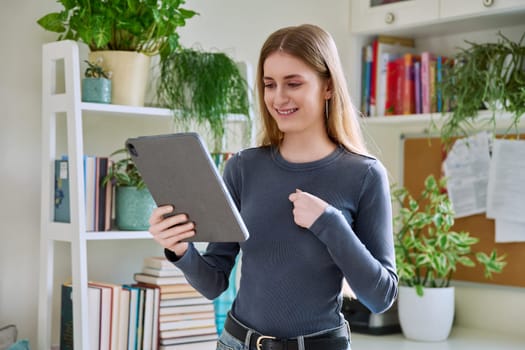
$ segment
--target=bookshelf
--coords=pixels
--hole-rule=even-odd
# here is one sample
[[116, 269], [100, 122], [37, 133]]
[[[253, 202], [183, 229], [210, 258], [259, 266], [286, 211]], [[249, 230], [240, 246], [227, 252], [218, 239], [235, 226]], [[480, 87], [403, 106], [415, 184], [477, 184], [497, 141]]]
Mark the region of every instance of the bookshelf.
[[[86, 232], [83, 156], [87, 150], [86, 144], [96, 143], [97, 149], [109, 154], [114, 148], [107, 149], [99, 144], [104, 137], [119, 139], [115, 132], [136, 120], [144, 119], [144, 123], [160, 123], [167, 126], [172, 119], [172, 110], [152, 107], [138, 107], [108, 104], [86, 103], [81, 101], [81, 79], [88, 50], [86, 46], [69, 40], [45, 43], [42, 49], [42, 139], [41, 160], [42, 164], [41, 185], [40, 249], [38, 313], [38, 349], [51, 349], [52, 343], [54, 296], [61, 291], [54, 278], [56, 261], [55, 242], [65, 242], [70, 246], [71, 258], [70, 265], [72, 278], [73, 296], [74, 347], [78, 349], [89, 349], [88, 322], [88, 242], [98, 241], [102, 242], [124, 240], [151, 240], [150, 232], [134, 231], [114, 231]], [[67, 147], [69, 165], [70, 223], [54, 222], [54, 162], [62, 150], [60, 146]], [[230, 115], [227, 123], [235, 125], [246, 121], [246, 116]], [[251, 76], [250, 67], [246, 67], [247, 79]], [[254, 132], [248, 138], [247, 142], [253, 143]], [[165, 126], [157, 129], [167, 133]], [[66, 126], [62, 126], [64, 118]], [[109, 127], [101, 127], [109, 123]]]
[[[525, 30], [525, 2], [518, 0], [467, 0], [459, 2], [451, 0], [414, 0], [382, 1], [385, 5], [374, 5], [382, 0], [357, 0], [350, 3], [350, 51], [356, 53], [351, 56], [349, 68], [349, 85], [352, 97], [356, 104], [362, 99], [361, 76], [362, 68], [361, 57], [362, 47], [371, 43], [377, 35], [397, 36], [415, 39], [415, 53], [429, 51], [437, 55], [450, 56], [457, 52], [458, 47], [465, 47], [465, 40], [477, 42], [485, 42], [496, 41], [498, 30], [511, 40], [518, 41]], [[383, 116], [377, 116], [384, 121]]]
[[[416, 52], [428, 51], [447, 56], [457, 52], [458, 47], [465, 47], [465, 40], [477, 42], [496, 42], [498, 30], [512, 40], [518, 41], [525, 30], [525, 2], [520, 0], [467, 0], [459, 2], [452, 0], [417, 0], [392, 2], [384, 5], [371, 6], [381, 1], [377, 0], [357, 0], [350, 3], [349, 48], [352, 53], [348, 65], [349, 87], [352, 98], [356, 105], [360, 104], [362, 91], [361, 82], [362, 62], [362, 47], [371, 43], [377, 35], [384, 35], [414, 38]], [[432, 130], [432, 122], [439, 126], [443, 117], [440, 112], [429, 114], [418, 114], [361, 118], [365, 136], [372, 153], [382, 159], [394, 182], [402, 183], [402, 135], [412, 134], [423, 135]], [[499, 113], [496, 127], [500, 130], [505, 130], [510, 124], [509, 114]], [[478, 119], [481, 125], [487, 118], [483, 115], [490, 112], [481, 111]], [[393, 15], [394, 21], [386, 20]], [[522, 117], [521, 126], [525, 124]]]

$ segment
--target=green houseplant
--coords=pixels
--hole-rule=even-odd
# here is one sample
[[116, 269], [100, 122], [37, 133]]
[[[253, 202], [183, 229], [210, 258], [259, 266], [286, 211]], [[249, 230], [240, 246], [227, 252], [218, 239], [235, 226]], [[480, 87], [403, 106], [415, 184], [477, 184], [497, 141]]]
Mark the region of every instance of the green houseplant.
[[[449, 284], [458, 265], [473, 267], [477, 262], [483, 266], [485, 278], [490, 278], [492, 274], [501, 272], [506, 263], [505, 256], [500, 255], [494, 250], [489, 254], [474, 251], [474, 246], [479, 240], [466, 232], [457, 232], [452, 229], [454, 222], [454, 213], [451, 202], [445, 190], [446, 182], [445, 178], [438, 180], [431, 174], [425, 179], [424, 188], [419, 198], [415, 199], [405, 188], [393, 188], [392, 193], [392, 200], [399, 208], [399, 213], [394, 217], [396, 262], [400, 286], [398, 303], [400, 323], [404, 334], [410, 339], [438, 341], [446, 339], [451, 329], [454, 312], [454, 289]], [[432, 308], [432, 311], [425, 311], [426, 307]]]
[[57, 0], [63, 7], [62, 11], [49, 13], [37, 20], [38, 24], [46, 30], [59, 33], [58, 40], [68, 40], [81, 41], [87, 44], [92, 51], [105, 50], [138, 51], [149, 55], [155, 55], [160, 53], [161, 57], [165, 57], [178, 48], [178, 37], [177, 29], [185, 25], [185, 21], [194, 16], [196, 12], [180, 7], [186, 2], [182, 0], [113, 0], [109, 1], [91, 0]]
[[188, 128], [192, 121], [209, 128], [214, 142], [213, 151], [217, 152], [221, 150], [222, 141], [225, 131], [225, 124], [229, 114], [240, 114], [246, 116], [249, 124], [249, 90], [248, 85], [237, 65], [228, 55], [222, 52], [208, 52], [201, 50], [181, 47], [160, 62], [160, 76], [158, 81], [157, 96], [160, 104], [173, 110], [175, 121], [184, 127]]
[[57, 0], [63, 7], [61, 11], [48, 13], [37, 20], [38, 24], [46, 30], [60, 34], [57, 40], [71, 40], [85, 43], [91, 49], [89, 61], [94, 61], [99, 57], [103, 56], [105, 69], [113, 72], [112, 88], [112, 103], [117, 104], [143, 106], [150, 72], [150, 57], [159, 54], [161, 60], [168, 56], [179, 48], [177, 29], [185, 25], [186, 21], [197, 13], [183, 8], [184, 0], [61, 0]]
[[111, 103], [111, 72], [106, 72], [100, 64], [100, 59], [95, 62], [86, 61], [85, 61], [89, 66], [86, 68], [82, 82], [82, 101], [87, 102], [107, 103]]
[[115, 189], [115, 217], [117, 227], [122, 230], [146, 230], [149, 226], [148, 219], [156, 205], [140, 174], [126, 148], [124, 148], [111, 153], [110, 157], [117, 158], [111, 164], [108, 169], [108, 173], [103, 180], [103, 184], [111, 183]]
[[[484, 127], [495, 131], [496, 125], [496, 112], [501, 111], [509, 113], [511, 117], [511, 123], [506, 132], [513, 130], [517, 131], [518, 124], [525, 111], [525, 57], [524, 34], [518, 42], [514, 42], [498, 32], [498, 42], [480, 44], [467, 41], [468, 46], [459, 50], [452, 58], [454, 64], [444, 65], [443, 79], [441, 85], [443, 99], [451, 103], [451, 112], [444, 114], [445, 119], [440, 131], [443, 140], [448, 141], [457, 136], [468, 136], [474, 127]], [[479, 120], [478, 115], [479, 110], [485, 108], [491, 111], [491, 117], [483, 121]]]

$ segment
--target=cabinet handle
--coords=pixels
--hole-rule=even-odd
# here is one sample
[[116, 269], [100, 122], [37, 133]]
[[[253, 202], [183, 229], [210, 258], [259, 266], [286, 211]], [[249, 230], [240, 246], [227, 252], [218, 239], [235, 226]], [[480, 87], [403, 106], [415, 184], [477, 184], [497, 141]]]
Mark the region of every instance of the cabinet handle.
[[483, 6], [486, 7], [490, 7], [494, 4], [494, 0], [482, 0]]
[[394, 22], [395, 18], [394, 14], [392, 12], [388, 12], [385, 16], [385, 23], [390, 24], [392, 24]]

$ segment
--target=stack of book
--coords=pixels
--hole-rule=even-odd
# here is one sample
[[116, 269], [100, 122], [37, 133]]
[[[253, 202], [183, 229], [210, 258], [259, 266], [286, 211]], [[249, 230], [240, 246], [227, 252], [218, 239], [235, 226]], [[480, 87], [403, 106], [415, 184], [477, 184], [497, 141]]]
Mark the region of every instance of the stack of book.
[[163, 257], [146, 257], [144, 261], [142, 272], [134, 274], [137, 287], [152, 288], [159, 290], [158, 329], [159, 350], [184, 349], [213, 349], [217, 340], [217, 334], [213, 302], [204, 297], [188, 283], [181, 270]]

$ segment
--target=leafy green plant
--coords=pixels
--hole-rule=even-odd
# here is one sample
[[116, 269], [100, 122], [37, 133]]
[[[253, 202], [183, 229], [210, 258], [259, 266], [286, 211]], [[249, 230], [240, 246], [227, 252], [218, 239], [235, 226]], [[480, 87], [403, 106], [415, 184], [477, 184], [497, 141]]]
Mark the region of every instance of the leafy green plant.
[[150, 55], [160, 54], [162, 59], [179, 47], [177, 29], [185, 25], [185, 21], [198, 13], [180, 7], [186, 2], [182, 0], [56, 0], [64, 7], [61, 11], [47, 14], [37, 20], [38, 24], [46, 30], [59, 33], [58, 40], [69, 40], [81, 41], [87, 44], [92, 51], [103, 50], [114, 50], [135, 51]]
[[111, 73], [110, 72], [106, 72], [100, 64], [102, 63], [100, 62], [94, 62], [94, 63], [87, 60], [84, 61], [88, 64], [88, 67], [86, 68], [84, 76], [87, 78], [101, 78], [110, 79], [111, 75]]
[[138, 171], [134, 162], [133, 161], [126, 148], [115, 150], [109, 157], [124, 156], [112, 163], [108, 170], [108, 174], [103, 178], [103, 184], [110, 182], [116, 187], [121, 186], [135, 187], [140, 190], [146, 187], [142, 177]]
[[236, 114], [249, 115], [249, 105], [248, 86], [237, 65], [229, 56], [221, 52], [207, 52], [195, 49], [181, 48], [160, 62], [160, 76], [157, 91], [157, 96], [160, 104], [173, 110], [175, 121], [183, 125], [188, 125], [193, 121], [200, 125], [209, 126], [214, 140], [214, 152], [221, 151], [220, 147], [225, 130], [225, 124], [229, 114]]
[[[450, 102], [452, 109], [450, 113], [444, 113], [444, 123], [440, 131], [442, 139], [448, 143], [454, 136], [468, 136], [471, 130], [477, 127], [488, 128], [495, 131], [496, 125], [496, 112], [500, 110], [508, 112], [511, 116], [511, 124], [506, 132], [513, 130], [518, 131], [517, 127], [521, 117], [525, 112], [525, 57], [524, 34], [518, 42], [513, 42], [502, 34], [498, 33], [499, 38], [497, 42], [480, 44], [467, 41], [468, 47], [460, 49], [453, 57], [454, 64], [444, 66], [443, 80], [441, 86], [443, 99]], [[492, 117], [484, 121], [477, 119], [478, 111], [485, 107], [492, 111]]]
[[414, 199], [405, 188], [393, 188], [392, 193], [392, 201], [399, 206], [399, 213], [394, 217], [396, 261], [400, 284], [411, 287], [415, 287], [418, 295], [423, 295], [423, 288], [437, 288], [448, 287], [458, 264], [468, 267], [474, 267], [477, 262], [484, 266], [484, 274], [485, 278], [491, 278], [493, 273], [500, 273], [506, 264], [504, 255], [500, 255], [494, 250], [488, 255], [483, 252], [473, 252], [473, 246], [480, 240], [466, 232], [458, 232], [451, 230], [454, 223], [454, 213], [450, 199], [445, 191], [446, 179], [437, 180], [431, 175], [425, 179], [425, 186], [419, 199]]

